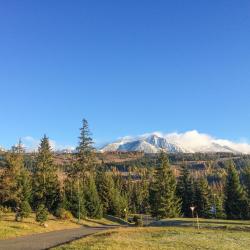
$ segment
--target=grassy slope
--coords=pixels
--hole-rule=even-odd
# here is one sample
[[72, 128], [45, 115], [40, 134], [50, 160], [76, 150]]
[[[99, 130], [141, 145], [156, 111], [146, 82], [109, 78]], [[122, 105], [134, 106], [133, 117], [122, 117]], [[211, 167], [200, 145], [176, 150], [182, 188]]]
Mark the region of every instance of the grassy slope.
[[[30, 234], [47, 232], [52, 231], [65, 229], [76, 228], [81, 226], [75, 222], [77, 222], [76, 220], [70, 221], [59, 220], [55, 218], [51, 215], [46, 223], [49, 227], [45, 228], [39, 225], [40, 224], [35, 221], [35, 215], [33, 214], [28, 218], [23, 220], [23, 222], [15, 222], [15, 215], [12, 213], [8, 213], [10, 214], [5, 214], [1, 220], [0, 221], [0, 240], [3, 239], [13, 238], [15, 237], [22, 236]], [[98, 220], [94, 220], [90, 219], [91, 220], [81, 220], [81, 225], [88, 226], [95, 226], [108, 225], [115, 224], [105, 219]]]
[[[219, 220], [210, 223], [207, 219], [206, 227], [199, 230], [189, 226], [154, 227], [142, 228], [120, 228], [100, 233], [71, 243], [54, 249], [56, 250], [95, 249], [107, 249], [112, 250], [123, 249], [127, 250], [138, 249], [172, 249], [183, 250], [199, 249], [238, 250], [249, 249], [250, 243], [250, 233], [245, 223], [241, 226], [242, 221], [234, 221], [231, 226], [225, 228], [215, 229], [214, 227], [210, 228], [206, 228], [211, 224], [216, 223], [215, 225], [221, 225]], [[237, 224], [239, 228], [235, 228]]]

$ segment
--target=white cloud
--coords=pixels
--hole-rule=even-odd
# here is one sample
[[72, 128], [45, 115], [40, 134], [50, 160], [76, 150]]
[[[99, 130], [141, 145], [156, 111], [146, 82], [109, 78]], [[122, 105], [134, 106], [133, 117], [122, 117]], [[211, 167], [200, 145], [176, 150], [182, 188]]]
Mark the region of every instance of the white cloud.
[[30, 136], [24, 136], [26, 137], [22, 137], [21, 139], [24, 147], [26, 151], [30, 152], [35, 151], [37, 150], [40, 142], [39, 140], [34, 138]]
[[[24, 146], [26, 151], [28, 152], [37, 151], [38, 148], [40, 143], [40, 140], [36, 139], [31, 136], [26, 136], [22, 138], [22, 142]], [[62, 150], [69, 150], [71, 151], [75, 149], [75, 147], [71, 145], [65, 145], [59, 144], [55, 141], [51, 139], [49, 139], [50, 145], [53, 151]]]
[[126, 135], [125, 139], [129, 138], [130, 141], [133, 141], [137, 139], [142, 139], [147, 137], [151, 135], [155, 135], [159, 137], [164, 137], [168, 142], [178, 146], [180, 148], [185, 152], [198, 152], [207, 151], [205, 152], [214, 151], [214, 152], [225, 149], [225, 152], [229, 148], [240, 153], [246, 154], [250, 154], [250, 144], [246, 142], [247, 141], [242, 139], [238, 142], [232, 141], [224, 139], [219, 139], [212, 136], [204, 133], [200, 133], [196, 130], [192, 130], [182, 133], [175, 132], [171, 133], [163, 133], [158, 131], [151, 133], [149, 133], [134, 137], [129, 136], [128, 138]]

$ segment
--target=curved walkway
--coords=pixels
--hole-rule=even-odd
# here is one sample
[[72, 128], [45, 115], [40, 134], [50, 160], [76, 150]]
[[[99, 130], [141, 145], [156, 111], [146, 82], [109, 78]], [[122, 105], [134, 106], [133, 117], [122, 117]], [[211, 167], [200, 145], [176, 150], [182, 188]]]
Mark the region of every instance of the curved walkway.
[[118, 226], [103, 226], [101, 227], [82, 227], [74, 229], [69, 229], [63, 230], [44, 233], [24, 236], [6, 240], [0, 240], [0, 249], [3, 250], [42, 250], [57, 246], [62, 244], [67, 243], [80, 238], [96, 233], [100, 231], [110, 229]]

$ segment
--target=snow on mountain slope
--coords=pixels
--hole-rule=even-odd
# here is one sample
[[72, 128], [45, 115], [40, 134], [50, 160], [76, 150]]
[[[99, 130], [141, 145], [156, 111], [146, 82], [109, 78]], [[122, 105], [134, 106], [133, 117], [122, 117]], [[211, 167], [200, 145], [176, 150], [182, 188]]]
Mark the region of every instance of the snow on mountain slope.
[[164, 134], [156, 132], [150, 134], [146, 134], [135, 137], [125, 137], [113, 143], [109, 144], [105, 146], [101, 149], [102, 152], [109, 151], [142, 151], [146, 153], [156, 153], [161, 151], [161, 150], [174, 153], [177, 152], [187, 153], [204, 152], [222, 152], [239, 153], [246, 154], [250, 153], [250, 145], [246, 143], [237, 143], [227, 140], [217, 139], [209, 135], [200, 133], [195, 130], [182, 133], [176, 133]]

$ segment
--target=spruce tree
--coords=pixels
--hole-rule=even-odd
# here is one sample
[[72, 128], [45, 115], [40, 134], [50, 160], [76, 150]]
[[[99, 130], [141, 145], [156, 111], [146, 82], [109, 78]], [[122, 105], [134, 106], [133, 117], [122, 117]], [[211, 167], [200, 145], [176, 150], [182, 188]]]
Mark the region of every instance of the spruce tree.
[[213, 194], [213, 205], [215, 208], [215, 210], [213, 216], [216, 218], [225, 219], [226, 217], [224, 209], [224, 195], [217, 192]]
[[28, 201], [27, 200], [23, 200], [22, 202], [21, 200], [20, 208], [17, 213], [16, 216], [16, 218], [17, 222], [19, 217], [22, 222], [23, 218], [28, 218], [28, 217], [30, 214], [32, 210], [31, 211], [31, 207]]
[[6, 153], [6, 167], [1, 177], [0, 186], [0, 199], [2, 204], [13, 208], [18, 210], [23, 202], [29, 203], [31, 195], [31, 180], [29, 171], [26, 169], [24, 161], [24, 150], [22, 144], [20, 140], [17, 146], [13, 146], [11, 152]]
[[74, 174], [81, 177], [81, 178], [85, 178], [87, 172], [90, 172], [95, 170], [94, 168], [96, 163], [95, 152], [95, 150], [93, 146], [93, 142], [89, 128], [89, 127], [88, 123], [86, 119], [83, 119], [82, 123], [82, 127], [80, 129], [80, 134], [78, 147], [76, 148], [77, 152], [76, 157], [77, 155], [77, 160], [75, 166], [73, 170]]
[[47, 208], [49, 212], [55, 213], [60, 203], [60, 189], [56, 166], [55, 166], [53, 158], [53, 154], [49, 142], [49, 138], [45, 135], [41, 140], [41, 141], [36, 158], [36, 162], [34, 167], [33, 186], [33, 203], [36, 209], [41, 203]]
[[150, 198], [151, 212], [152, 216], [159, 219], [164, 218], [170, 218], [178, 216], [180, 211], [180, 202], [176, 195], [176, 181], [170, 166], [167, 156], [163, 153], [161, 153], [159, 159], [159, 163], [156, 169], [154, 174], [153, 181], [150, 187]]
[[128, 211], [128, 200], [126, 196], [127, 195], [122, 194], [118, 187], [115, 187], [112, 198], [111, 203], [111, 214], [117, 216], [117, 217], [126, 218]]
[[[95, 154], [95, 150], [93, 146], [93, 142], [89, 128], [87, 120], [83, 119], [82, 123], [82, 127], [80, 129], [79, 143], [76, 149], [76, 157], [75, 161], [72, 166], [68, 169], [67, 176], [67, 192], [69, 191], [68, 188], [70, 188], [70, 196], [67, 193], [67, 198], [69, 203], [69, 207], [71, 207], [71, 211], [75, 216], [76, 212], [75, 209], [77, 209], [78, 218], [80, 219], [86, 215], [86, 211], [85, 206], [86, 204], [84, 191], [86, 191], [87, 178], [91, 175], [95, 175], [95, 167], [96, 163]], [[73, 184], [77, 182], [77, 185]], [[70, 183], [70, 187], [69, 186]]]
[[180, 175], [177, 186], [177, 194], [181, 201], [181, 210], [182, 214], [186, 217], [192, 217], [192, 213], [190, 207], [194, 205], [194, 188], [193, 181], [191, 177], [187, 166], [182, 166]]
[[133, 183], [130, 198], [130, 203], [129, 201], [130, 207], [129, 211], [130, 210], [133, 213], [147, 213], [149, 209], [148, 198], [148, 183], [143, 179], [142, 179]]
[[197, 180], [196, 180], [194, 184], [195, 184], [194, 204], [196, 208], [196, 211], [200, 217], [208, 218], [212, 216], [211, 212], [212, 204], [212, 197], [211, 190], [209, 186], [206, 178], [201, 178]]
[[68, 177], [64, 182], [64, 189], [63, 202], [62, 207], [70, 211], [76, 218], [82, 219], [86, 217], [85, 201], [84, 196], [83, 182], [80, 182], [79, 179], [75, 180], [71, 178]]
[[86, 188], [85, 195], [85, 205], [87, 213], [87, 216], [91, 218], [101, 218], [103, 214], [102, 207], [102, 205], [99, 197], [98, 194], [95, 181], [92, 174], [88, 178], [88, 182], [87, 180], [88, 185], [86, 185], [85, 190]]
[[243, 172], [243, 182], [247, 195], [249, 203], [250, 201], [250, 166], [248, 166]]
[[48, 211], [44, 204], [39, 204], [36, 211], [36, 221], [40, 223], [40, 225], [42, 225], [47, 221], [48, 217]]
[[98, 169], [96, 177], [97, 190], [102, 204], [103, 209], [103, 213], [106, 215], [109, 214], [113, 214], [112, 207], [115, 186], [114, 188], [114, 182], [111, 175], [105, 172], [104, 170]]
[[249, 214], [249, 210], [248, 205], [246, 194], [240, 182], [239, 175], [237, 171], [233, 162], [231, 162], [228, 168], [227, 172], [227, 176], [225, 188], [225, 211], [228, 219], [244, 219], [248, 218]]

